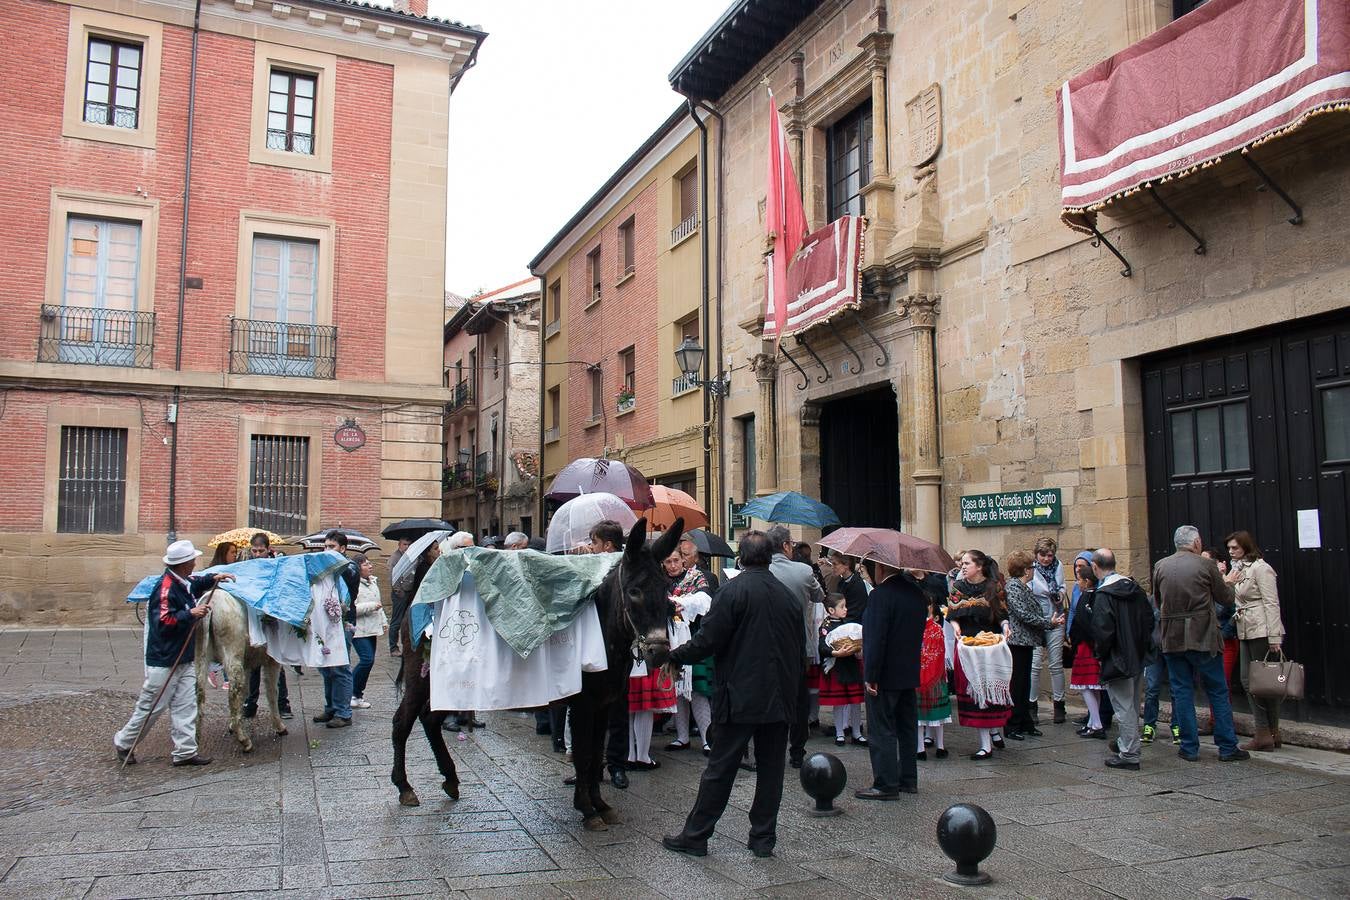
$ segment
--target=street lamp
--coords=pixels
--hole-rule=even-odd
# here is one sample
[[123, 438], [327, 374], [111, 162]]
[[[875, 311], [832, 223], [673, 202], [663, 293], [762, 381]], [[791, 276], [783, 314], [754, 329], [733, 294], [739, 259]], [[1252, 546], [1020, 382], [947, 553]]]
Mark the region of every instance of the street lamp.
[[729, 389], [730, 375], [719, 373], [713, 380], [705, 381], [697, 377], [701, 372], [706, 350], [691, 336], [685, 338], [675, 352], [677, 364], [684, 377], [692, 383], [701, 386], [714, 396], [723, 396]]

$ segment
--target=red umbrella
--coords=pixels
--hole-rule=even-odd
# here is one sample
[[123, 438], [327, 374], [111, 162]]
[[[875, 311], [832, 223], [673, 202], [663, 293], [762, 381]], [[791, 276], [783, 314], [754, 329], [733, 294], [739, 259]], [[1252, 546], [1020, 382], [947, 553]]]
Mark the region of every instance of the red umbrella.
[[608, 493], [616, 495], [636, 511], [651, 509], [655, 504], [650, 486], [645, 476], [638, 470], [617, 460], [589, 458], [580, 458], [568, 464], [558, 473], [545, 497], [563, 502], [588, 493]]
[[652, 526], [664, 529], [671, 528], [677, 518], [683, 518], [686, 529], [705, 527], [709, 523], [708, 516], [700, 504], [691, 496], [685, 492], [661, 485], [651, 485], [650, 489], [653, 497], [653, 507], [645, 514]]
[[819, 541], [820, 545], [850, 556], [875, 560], [893, 569], [911, 569], [946, 574], [955, 566], [954, 560], [942, 547], [926, 540], [890, 529], [849, 527], [838, 529]]

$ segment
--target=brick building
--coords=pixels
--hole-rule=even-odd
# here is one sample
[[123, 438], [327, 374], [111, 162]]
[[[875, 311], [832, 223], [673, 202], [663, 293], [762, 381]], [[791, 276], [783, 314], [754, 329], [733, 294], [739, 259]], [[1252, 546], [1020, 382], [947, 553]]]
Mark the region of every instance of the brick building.
[[446, 406], [443, 517], [456, 527], [482, 537], [520, 530], [533, 537], [537, 520], [540, 317], [540, 295], [535, 278], [528, 278], [466, 300], [452, 313], [445, 326], [445, 382], [453, 394]]
[[[102, 622], [125, 613], [126, 587], [156, 567], [166, 540], [187, 536], [202, 545], [214, 532], [251, 524], [291, 536], [338, 523], [376, 534], [384, 521], [439, 512], [443, 389], [440, 370], [449, 97], [486, 35], [427, 15], [425, 2], [389, 9], [335, 0], [160, 2], [16, 0], [7, 10], [7, 36], [26, 52], [9, 55], [4, 86], [6, 160], [0, 240], [7, 248], [0, 325], [10, 338], [0, 356], [0, 585], [0, 620], [38, 622]], [[364, 446], [335, 441], [335, 431], [350, 423], [365, 432]]]
[[[1289, 649], [1309, 666], [1309, 695], [1315, 703], [1350, 705], [1350, 671], [1332, 637], [1350, 628], [1344, 486], [1350, 450], [1350, 297], [1349, 164], [1343, 113], [1314, 116], [1295, 130], [1154, 187], [1111, 203], [1097, 215], [1098, 235], [1078, 233], [1061, 223], [1059, 99], [1067, 82], [1121, 51], [1146, 52], [1184, 36], [1183, 60], [1212, 58], [1254, 84], [1270, 72], [1242, 72], [1271, 47], [1298, 57], [1287, 72], [1347, 59], [1342, 0], [1174, 0], [963, 0], [938, 4], [853, 0], [738, 0], [673, 70], [673, 87], [720, 110], [726, 131], [720, 166], [725, 267], [720, 287], [729, 356], [752, 361], [759, 380], [734, 379], [726, 405], [728, 481], [735, 491], [795, 489], [826, 499], [848, 524], [896, 526], [956, 549], [974, 546], [999, 556], [1053, 533], [1066, 551], [1109, 545], [1129, 573], [1146, 580], [1153, 560], [1171, 552], [1171, 529], [1189, 520], [1215, 545], [1233, 529], [1250, 529], [1278, 570]], [[769, 120], [766, 78], [779, 101], [812, 229], [850, 210], [868, 217], [861, 310], [784, 343], [782, 353], [763, 340], [765, 163]], [[1020, 490], [1060, 495], [1063, 516], [1051, 525], [978, 527], [962, 513], [962, 497]], [[1286, 22], [1282, 35], [1245, 50], [1234, 18], [1257, 6], [1259, 22]], [[1183, 110], [1208, 73], [1197, 72], [1178, 87]], [[1131, 94], [1131, 106], [1170, 102], [1176, 92]]]
[[576, 458], [607, 456], [634, 465], [653, 482], [684, 490], [715, 511], [720, 500], [714, 489], [716, 460], [703, 447], [704, 426], [710, 415], [702, 389], [678, 370], [674, 352], [687, 336], [709, 347], [705, 313], [716, 305], [705, 302], [702, 280], [717, 226], [716, 216], [700, 215], [700, 133], [685, 108], [675, 111], [572, 218], [529, 265], [542, 286], [544, 309], [541, 427], [544, 490], [563, 465]]

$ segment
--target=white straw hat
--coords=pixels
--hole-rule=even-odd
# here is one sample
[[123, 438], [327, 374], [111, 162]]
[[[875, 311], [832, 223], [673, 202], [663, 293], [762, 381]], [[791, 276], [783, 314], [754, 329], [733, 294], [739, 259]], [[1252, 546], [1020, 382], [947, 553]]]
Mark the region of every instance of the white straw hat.
[[203, 555], [202, 551], [196, 549], [191, 540], [179, 540], [170, 544], [163, 559], [164, 563], [169, 566], [175, 566], [195, 559]]

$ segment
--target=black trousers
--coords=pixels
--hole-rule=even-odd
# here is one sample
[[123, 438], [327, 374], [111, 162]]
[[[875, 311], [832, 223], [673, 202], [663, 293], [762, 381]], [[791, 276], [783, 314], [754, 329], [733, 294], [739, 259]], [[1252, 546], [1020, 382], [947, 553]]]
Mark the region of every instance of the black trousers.
[[388, 631], [388, 644], [391, 651], [398, 645], [400, 630], [408, 611], [412, 598], [402, 593], [392, 595], [392, 611]]
[[1010, 645], [1013, 666], [1010, 683], [1010, 690], [1012, 694], [1013, 706], [1007, 729], [1010, 733], [1021, 733], [1030, 731], [1034, 726], [1030, 709], [1030, 681], [1034, 648], [1030, 646]]
[[873, 773], [872, 788], [889, 793], [896, 793], [903, 789], [916, 789], [918, 781], [916, 754], [917, 740], [917, 692], [913, 688], [900, 690], [881, 690], [877, 696], [866, 696], [869, 733], [869, 752]]
[[629, 716], [626, 690], [623, 695], [610, 705], [605, 758], [608, 767], [626, 770], [628, 757], [629, 727]]
[[[261, 667], [251, 671], [249, 678], [249, 691], [244, 704], [246, 708], [256, 710], [259, 698], [261, 685]], [[278, 681], [278, 704], [282, 710], [289, 708], [289, 697], [285, 671], [283, 667], [279, 672]]]
[[789, 727], [787, 723], [753, 725], [743, 724], [717, 724], [717, 738], [701, 780], [695, 804], [686, 821], [683, 832], [684, 839], [699, 845], [705, 845], [727, 805], [741, 759], [749, 742], [753, 737], [757, 770], [755, 794], [749, 813], [750, 827], [748, 846], [753, 849], [772, 849], [776, 842], [776, 824], [783, 791], [785, 756]]
[[[789, 727], [789, 755], [792, 760], [799, 761], [803, 759], [805, 744], [809, 734], [808, 722], [809, 718], [810, 697], [804, 674], [799, 687], [795, 716]], [[855, 723], [853, 733], [858, 734], [861, 723]]]

